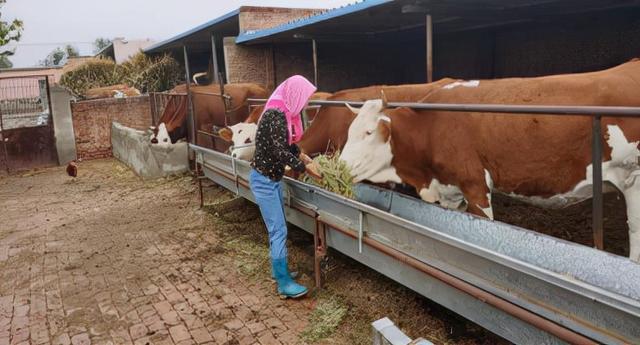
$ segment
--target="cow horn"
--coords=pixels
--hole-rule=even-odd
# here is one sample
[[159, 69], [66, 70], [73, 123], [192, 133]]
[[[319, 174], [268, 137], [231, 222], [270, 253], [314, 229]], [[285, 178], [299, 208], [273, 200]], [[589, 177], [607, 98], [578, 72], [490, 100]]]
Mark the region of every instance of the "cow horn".
[[345, 105], [353, 114], [358, 115], [360, 109], [352, 106], [348, 103], [345, 102]]
[[381, 89], [381, 95], [382, 105], [382, 109], [386, 109], [388, 107], [388, 103], [386, 95], [383, 89]]

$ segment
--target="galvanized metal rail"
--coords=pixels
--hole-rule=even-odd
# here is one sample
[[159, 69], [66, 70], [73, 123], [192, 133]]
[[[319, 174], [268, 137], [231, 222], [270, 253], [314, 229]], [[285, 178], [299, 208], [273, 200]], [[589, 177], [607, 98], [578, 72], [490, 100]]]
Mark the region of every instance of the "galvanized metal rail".
[[[392, 108], [405, 107], [420, 110], [433, 110], [459, 112], [498, 113], [512, 115], [529, 115], [533, 114], [544, 115], [565, 116], [569, 115], [592, 116], [592, 164], [593, 168], [592, 175], [593, 194], [592, 205], [592, 223], [594, 243], [595, 247], [602, 250], [604, 246], [603, 221], [602, 172], [601, 158], [603, 150], [602, 146], [601, 117], [640, 117], [640, 107], [596, 106], [563, 106], [541, 105], [513, 105], [491, 104], [454, 104], [432, 103], [400, 102], [389, 102], [387, 106]], [[321, 106], [344, 106], [348, 104], [352, 106], [362, 106], [365, 102], [312, 100], [308, 105]], [[266, 102], [266, 99], [248, 99], [249, 104], [258, 104]]]
[[[513, 342], [527, 344], [574, 343], [585, 344], [596, 343], [619, 344], [640, 342], [640, 266], [627, 259], [502, 223], [479, 218], [463, 213], [448, 210], [388, 191], [364, 185], [357, 186], [357, 201], [344, 198], [319, 188], [286, 178], [286, 212], [288, 221], [313, 234], [316, 247], [316, 280], [320, 283], [320, 263], [328, 248], [332, 247], [501, 336]], [[244, 161], [238, 161], [227, 155], [197, 146], [192, 147], [205, 175], [218, 184], [249, 200], [254, 200], [248, 185], [249, 164]]]

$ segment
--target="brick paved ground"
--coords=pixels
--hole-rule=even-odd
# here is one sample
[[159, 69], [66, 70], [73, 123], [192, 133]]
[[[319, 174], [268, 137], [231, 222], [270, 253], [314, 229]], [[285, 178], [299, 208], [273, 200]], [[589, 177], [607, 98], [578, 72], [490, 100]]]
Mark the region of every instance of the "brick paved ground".
[[[256, 207], [240, 203], [226, 209], [218, 206], [199, 209], [197, 193], [190, 177], [143, 182], [114, 160], [100, 160], [80, 163], [78, 178], [69, 178], [61, 167], [0, 179], [0, 345], [23, 344], [303, 344], [301, 330], [323, 330], [327, 323], [309, 320], [313, 310], [329, 301], [348, 311], [334, 333], [320, 336], [318, 344], [366, 345], [371, 343], [370, 323], [387, 315], [412, 337], [422, 336], [437, 344], [505, 344], [502, 340], [422, 297], [350, 259], [331, 252], [324, 291], [299, 301], [281, 301], [275, 295], [275, 287], [270, 279], [266, 233]], [[301, 273], [301, 281], [312, 289], [313, 239], [306, 232], [291, 229], [288, 247], [293, 268]], [[206, 188], [209, 204], [231, 199], [231, 194], [219, 188]]]
[[[0, 178], [0, 345], [27, 344], [300, 344], [298, 334], [306, 326], [309, 312], [306, 304], [280, 300], [274, 295], [271, 281], [248, 279], [239, 275], [233, 258], [225, 254], [214, 231], [207, 231], [206, 216], [196, 207], [197, 199], [190, 178], [142, 183], [112, 160], [82, 163], [77, 179], [66, 176], [62, 168], [51, 169], [29, 176]], [[212, 198], [222, 198], [228, 194], [215, 189]]]

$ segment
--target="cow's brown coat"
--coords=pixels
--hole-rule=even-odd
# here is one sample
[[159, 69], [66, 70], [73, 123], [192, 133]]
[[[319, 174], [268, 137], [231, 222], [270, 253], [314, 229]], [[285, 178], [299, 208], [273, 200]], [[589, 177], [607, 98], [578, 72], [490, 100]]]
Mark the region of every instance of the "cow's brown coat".
[[[490, 207], [484, 169], [489, 170], [496, 189], [506, 193], [547, 197], [571, 191], [586, 176], [585, 169], [591, 162], [591, 118], [584, 116], [552, 116], [454, 113], [441, 111], [415, 111], [405, 108], [385, 111], [392, 123], [381, 121], [382, 126], [390, 126], [392, 151], [394, 156], [392, 163], [401, 179], [415, 187], [417, 191], [428, 186], [434, 177], [442, 183], [456, 185], [460, 187], [469, 203], [469, 212], [484, 216], [481, 208]], [[461, 86], [451, 89], [437, 88], [420, 101], [427, 103], [469, 103], [603, 106], [640, 106], [640, 61], [636, 60], [611, 69], [597, 72], [533, 78], [517, 78], [483, 81], [475, 88]], [[628, 118], [603, 118], [602, 129], [606, 134], [606, 125], [615, 124], [621, 128], [629, 142], [640, 140], [640, 120]], [[611, 150], [602, 139], [605, 150], [604, 160], [610, 160]]]

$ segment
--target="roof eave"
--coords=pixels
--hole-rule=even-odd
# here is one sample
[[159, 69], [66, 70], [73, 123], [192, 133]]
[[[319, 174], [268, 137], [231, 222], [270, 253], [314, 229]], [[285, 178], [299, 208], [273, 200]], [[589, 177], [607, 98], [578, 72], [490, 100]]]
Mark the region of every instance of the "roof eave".
[[200, 31], [204, 31], [233, 17], [238, 16], [240, 12], [238, 8], [221, 16], [202, 24], [182, 33], [168, 39], [155, 44], [143, 50], [144, 53], [152, 53], [164, 50], [163, 47], [168, 48], [172, 44], [178, 43], [183, 40], [187, 37]]
[[268, 37], [274, 35], [297, 29], [331, 19], [347, 15], [389, 3], [395, 0], [365, 0], [357, 3], [326, 11], [322, 13], [305, 18], [296, 20], [276, 27], [260, 30], [244, 32], [239, 35], [236, 40], [236, 44], [258, 43], [257, 41]]

